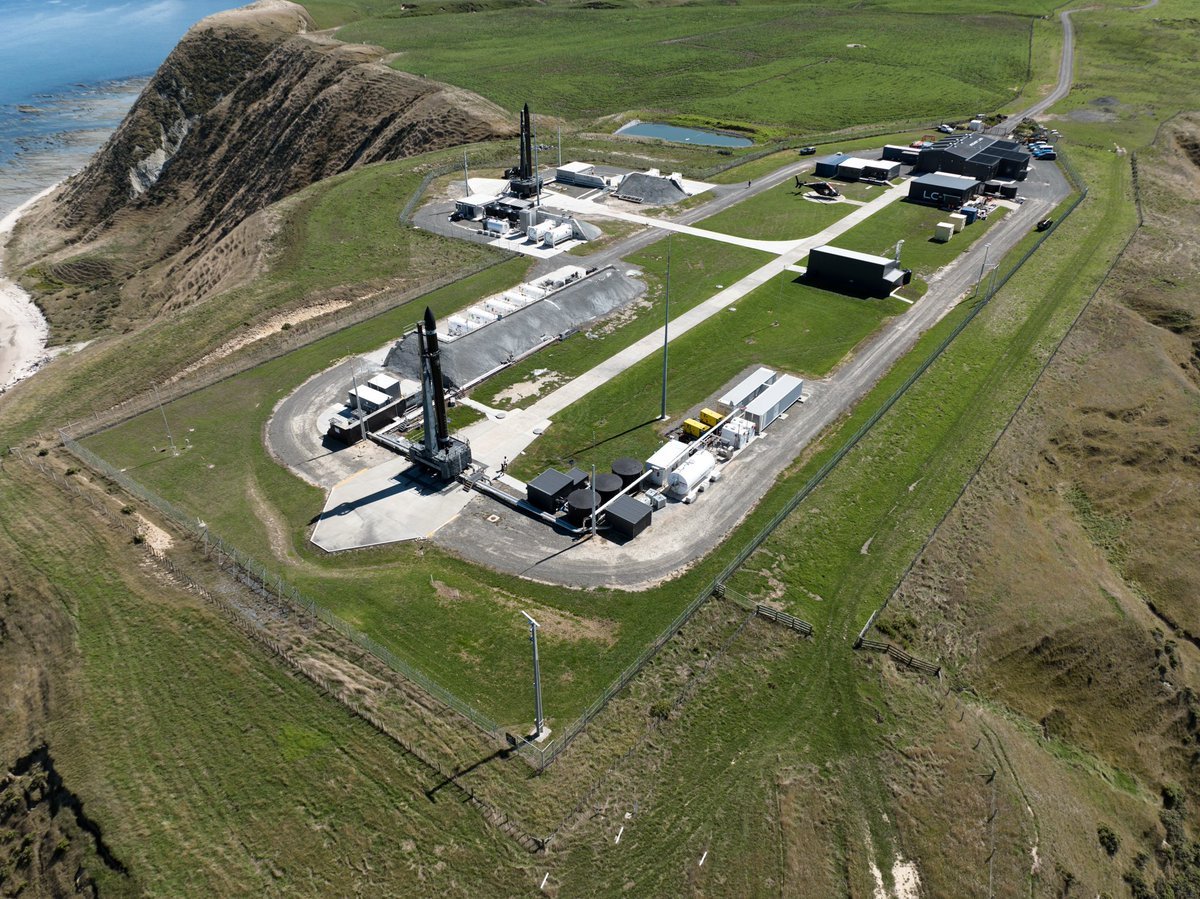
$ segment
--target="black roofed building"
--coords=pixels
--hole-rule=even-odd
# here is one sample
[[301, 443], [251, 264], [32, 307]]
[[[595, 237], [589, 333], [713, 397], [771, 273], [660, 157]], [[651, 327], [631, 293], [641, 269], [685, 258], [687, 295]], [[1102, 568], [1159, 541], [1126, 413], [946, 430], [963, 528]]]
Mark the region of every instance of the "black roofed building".
[[1017, 142], [977, 133], [968, 133], [946, 137], [921, 150], [916, 167], [917, 172], [942, 172], [972, 177], [980, 181], [999, 179], [1023, 180], [1026, 176], [1031, 155]]
[[897, 260], [825, 245], [814, 249], [810, 252], [805, 276], [808, 281], [840, 291], [883, 297], [911, 282], [911, 271], [901, 268]]
[[912, 179], [909, 183], [908, 201], [944, 208], [957, 208], [980, 194], [982, 187], [981, 182], [973, 177], [939, 172], [931, 172]]

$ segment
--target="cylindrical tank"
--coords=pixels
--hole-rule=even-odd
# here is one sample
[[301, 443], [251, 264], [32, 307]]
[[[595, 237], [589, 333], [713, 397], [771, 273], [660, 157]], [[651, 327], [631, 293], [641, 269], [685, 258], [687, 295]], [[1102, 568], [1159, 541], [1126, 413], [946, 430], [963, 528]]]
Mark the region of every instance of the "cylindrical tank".
[[598, 473], [595, 479], [595, 487], [601, 504], [605, 503], [617, 495], [623, 489], [623, 483], [621, 478], [617, 474], [603, 473]]
[[671, 473], [668, 479], [668, 491], [674, 495], [681, 497], [687, 496], [705, 481], [716, 465], [716, 460], [712, 453], [706, 450], [702, 450], [694, 455], [685, 462], [675, 471]]
[[570, 493], [567, 498], [567, 518], [574, 526], [582, 526], [594, 509], [593, 500], [593, 493], [591, 488], [580, 488]]
[[623, 486], [627, 487], [643, 475], [644, 465], [640, 460], [630, 457], [622, 457], [615, 460], [612, 464], [612, 473], [620, 478]]

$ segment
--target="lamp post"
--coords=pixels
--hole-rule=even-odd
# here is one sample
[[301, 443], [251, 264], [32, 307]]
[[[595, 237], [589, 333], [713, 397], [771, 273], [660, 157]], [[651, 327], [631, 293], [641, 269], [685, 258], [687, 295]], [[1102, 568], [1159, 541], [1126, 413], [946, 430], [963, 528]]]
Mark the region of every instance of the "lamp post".
[[660, 420], [665, 420], [667, 416], [667, 390], [668, 368], [669, 320], [670, 283], [671, 261], [671, 244], [672, 232], [668, 232], [667, 262], [665, 294], [664, 331], [662, 369], [662, 382]]
[[978, 296], [979, 287], [985, 275], [989, 252], [990, 250], [990, 243], [984, 245], [984, 252], [983, 261], [979, 278], [977, 282], [973, 298]]
[[535, 705], [535, 727], [532, 739], [536, 740], [541, 737], [544, 725], [542, 703], [537, 635], [540, 625], [526, 611], [520, 612], [528, 621], [530, 625], [530, 638], [532, 646], [534, 679]]

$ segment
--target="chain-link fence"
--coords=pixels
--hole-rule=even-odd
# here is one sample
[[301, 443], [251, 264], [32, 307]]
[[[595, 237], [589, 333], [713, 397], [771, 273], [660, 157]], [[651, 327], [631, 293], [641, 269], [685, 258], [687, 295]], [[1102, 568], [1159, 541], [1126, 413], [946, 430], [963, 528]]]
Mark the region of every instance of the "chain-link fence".
[[125, 490], [153, 507], [179, 528], [202, 543], [207, 553], [216, 553], [221, 559], [231, 561], [242, 575], [255, 585], [313, 616], [374, 656], [403, 677], [418, 685], [436, 699], [474, 724], [489, 737], [498, 738], [502, 731], [494, 721], [395, 654], [286, 582], [280, 574], [272, 574], [268, 568], [211, 532], [203, 522], [168, 502], [69, 437], [63, 434], [63, 444], [70, 453], [93, 470], [121, 486]]

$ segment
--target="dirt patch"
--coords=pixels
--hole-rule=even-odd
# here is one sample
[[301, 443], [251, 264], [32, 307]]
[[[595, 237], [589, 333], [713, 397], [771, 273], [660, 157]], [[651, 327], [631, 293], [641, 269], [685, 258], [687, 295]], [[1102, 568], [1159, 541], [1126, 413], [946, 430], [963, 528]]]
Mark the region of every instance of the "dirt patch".
[[172, 536], [166, 531], [139, 513], [135, 513], [135, 517], [138, 522], [138, 531], [143, 537], [147, 545], [157, 552], [163, 552], [171, 548], [174, 543]]
[[542, 370], [535, 370], [533, 379], [517, 383], [497, 393], [494, 399], [494, 403], [516, 404], [523, 400], [539, 396], [545, 388], [555, 386], [562, 380], [562, 376], [557, 372]]
[[457, 589], [450, 586], [439, 580], [431, 579], [431, 585], [439, 599], [443, 599], [455, 601], [462, 599], [462, 593]]
[[542, 639], [556, 639], [568, 642], [591, 641], [600, 643], [607, 647], [614, 645], [620, 629], [619, 623], [606, 619], [586, 618], [566, 611], [535, 605], [502, 595], [496, 595], [495, 601], [516, 611], [525, 610], [536, 619], [541, 626]]
[[262, 323], [249, 327], [243, 333], [208, 353], [196, 362], [188, 366], [172, 377], [168, 383], [177, 381], [254, 343], [285, 329], [320, 316], [339, 311], [351, 305], [351, 300], [330, 300], [272, 316]]

